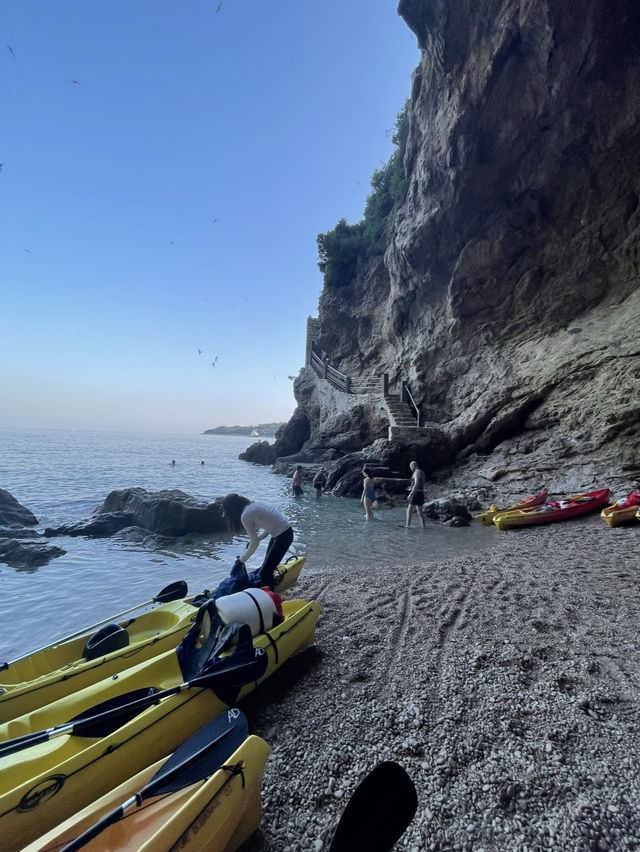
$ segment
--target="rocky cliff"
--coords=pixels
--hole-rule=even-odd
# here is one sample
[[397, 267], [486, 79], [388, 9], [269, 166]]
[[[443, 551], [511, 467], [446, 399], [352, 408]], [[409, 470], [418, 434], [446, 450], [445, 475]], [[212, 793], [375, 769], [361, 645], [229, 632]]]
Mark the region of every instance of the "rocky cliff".
[[[387, 371], [393, 384], [407, 378], [425, 416], [447, 440], [436, 454], [424, 443], [421, 459], [438, 487], [487, 486], [486, 492], [527, 492], [541, 483], [558, 492], [602, 484], [624, 492], [640, 480], [640, 303], [639, 272], [640, 214], [640, 6], [636, 0], [457, 0], [401, 0], [398, 10], [419, 41], [422, 60], [413, 75], [409, 133], [404, 162], [407, 178], [406, 199], [396, 212], [387, 253], [356, 280], [348, 293], [322, 292], [319, 317], [322, 346], [345, 373], [356, 375]], [[307, 448], [327, 444], [327, 431], [340, 452], [333, 408], [322, 409], [322, 381], [306, 372], [296, 384], [298, 417], [311, 425]], [[361, 447], [384, 433], [379, 420], [362, 411]], [[358, 448], [350, 415], [348, 452]], [[378, 440], [374, 452], [393, 453]]]

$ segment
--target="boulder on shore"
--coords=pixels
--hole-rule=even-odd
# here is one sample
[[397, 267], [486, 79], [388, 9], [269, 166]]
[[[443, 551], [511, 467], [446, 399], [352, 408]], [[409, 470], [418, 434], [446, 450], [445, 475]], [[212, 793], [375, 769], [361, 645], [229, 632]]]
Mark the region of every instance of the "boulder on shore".
[[289, 422], [279, 428], [276, 433], [274, 444], [270, 444], [266, 441], [259, 441], [253, 444], [239, 455], [239, 459], [261, 464], [272, 464], [279, 456], [288, 456], [298, 452], [304, 443], [309, 438], [310, 428], [308, 417], [297, 408]]
[[424, 504], [423, 511], [426, 517], [446, 523], [452, 526], [468, 526], [472, 517], [465, 503], [460, 498], [452, 497], [432, 500]]

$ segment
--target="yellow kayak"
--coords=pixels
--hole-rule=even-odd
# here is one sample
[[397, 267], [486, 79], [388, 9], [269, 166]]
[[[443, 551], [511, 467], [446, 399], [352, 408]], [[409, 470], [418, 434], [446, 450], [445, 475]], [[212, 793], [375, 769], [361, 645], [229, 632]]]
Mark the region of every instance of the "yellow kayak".
[[544, 504], [549, 492], [545, 489], [540, 493], [526, 499], [505, 509], [500, 509], [495, 505], [490, 506], [486, 512], [476, 515], [477, 520], [486, 525], [491, 525], [495, 516], [500, 513], [504, 512], [530, 508]]
[[24, 848], [22, 852], [53, 852], [72, 842], [87, 852], [165, 852], [176, 849], [186, 852], [234, 852], [258, 829], [260, 821], [262, 776], [270, 749], [263, 739], [247, 735], [246, 717], [234, 708], [221, 715], [201, 729], [175, 752], [169, 760], [158, 761], [115, 788]]
[[[169, 754], [208, 720], [249, 693], [296, 652], [315, 641], [315, 627], [321, 608], [316, 601], [290, 600], [282, 603], [284, 621], [254, 638], [251, 651], [266, 657], [266, 669], [254, 680], [243, 679], [230, 696], [221, 689], [192, 686], [184, 673], [184, 662], [179, 656], [190, 636], [197, 636], [193, 659], [202, 646], [206, 651], [208, 640], [204, 626], [206, 618], [196, 622], [178, 650], [125, 670], [119, 675], [107, 679], [0, 726], [0, 835], [3, 839], [3, 852], [14, 852], [148, 765]], [[105, 712], [105, 729], [94, 723], [95, 712], [103, 710], [105, 701], [117, 705], [137, 699], [143, 703], [156, 702], [131, 718], [112, 720], [112, 713]], [[81, 714], [90, 719], [84, 724], [76, 718]], [[29, 745], [13, 739], [26, 736]], [[199, 614], [206, 610], [212, 603], [202, 607]], [[163, 698], [163, 690], [173, 693]]]
[[[117, 617], [96, 631], [84, 630], [64, 640], [60, 640], [11, 662], [0, 665], [0, 724], [50, 703], [130, 667], [141, 663], [176, 647], [195, 619], [197, 610], [193, 597], [184, 597], [187, 585], [183, 583], [182, 599], [168, 601], [147, 612], [117, 621]], [[281, 593], [289, 589], [296, 583], [306, 559], [303, 555], [278, 566], [274, 575], [276, 592]], [[163, 593], [181, 585], [177, 583], [161, 591], [156, 599], [162, 600]]]
[[640, 511], [638, 503], [638, 495], [633, 491], [628, 497], [617, 501], [611, 505], [602, 509], [601, 513], [601, 517], [605, 520], [609, 527], [615, 527], [634, 520], [638, 511]]

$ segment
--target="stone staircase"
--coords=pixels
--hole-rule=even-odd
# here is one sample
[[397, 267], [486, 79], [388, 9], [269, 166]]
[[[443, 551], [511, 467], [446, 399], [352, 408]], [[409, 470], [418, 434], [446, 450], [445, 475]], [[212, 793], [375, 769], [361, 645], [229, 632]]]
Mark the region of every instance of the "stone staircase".
[[414, 411], [410, 404], [403, 400], [398, 396], [386, 394], [384, 400], [389, 417], [390, 428], [397, 427], [402, 428], [406, 428], [410, 427], [417, 428], [416, 416]]
[[404, 401], [398, 395], [384, 394], [384, 401], [389, 417], [388, 439], [399, 442], [412, 442], [421, 437], [429, 436], [434, 430], [441, 428], [435, 423], [423, 423], [418, 427], [415, 410], [408, 402]]

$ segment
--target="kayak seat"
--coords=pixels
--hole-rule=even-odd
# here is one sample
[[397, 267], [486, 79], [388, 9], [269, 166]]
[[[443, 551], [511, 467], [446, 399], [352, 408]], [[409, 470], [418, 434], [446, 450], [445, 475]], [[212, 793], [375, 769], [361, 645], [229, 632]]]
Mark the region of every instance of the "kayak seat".
[[128, 631], [119, 624], [115, 623], [109, 623], [96, 632], [86, 643], [82, 656], [89, 661], [123, 648], [129, 644], [129, 636]]

